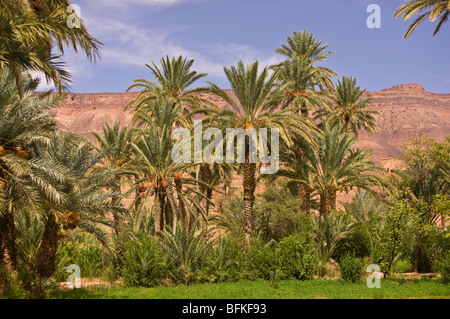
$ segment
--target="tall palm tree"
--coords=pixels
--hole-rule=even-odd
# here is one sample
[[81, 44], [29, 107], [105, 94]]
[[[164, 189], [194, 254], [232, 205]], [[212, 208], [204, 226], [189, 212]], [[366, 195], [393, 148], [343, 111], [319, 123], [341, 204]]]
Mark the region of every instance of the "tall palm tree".
[[108, 218], [107, 213], [109, 212], [122, 217], [126, 210], [117, 202], [110, 200], [121, 195], [107, 190], [118, 188], [116, 177], [120, 171], [101, 166], [105, 153], [98, 152], [81, 138], [69, 133], [56, 133], [49, 148], [42, 152], [41, 156], [46, 157], [67, 169], [68, 179], [60, 184], [65, 195], [65, 201], [60, 203], [47, 199], [43, 206], [45, 211], [45, 228], [39, 252], [37, 270], [42, 279], [50, 277], [56, 269], [56, 253], [58, 245], [58, 234], [61, 229], [68, 230], [76, 228], [91, 234], [110, 250], [115, 252], [115, 248], [109, 239], [108, 233], [104, 230], [104, 226], [114, 229], [118, 228], [125, 233], [125, 229]]
[[[21, 96], [20, 73], [23, 71], [27, 73], [31, 71], [42, 73], [48, 81], [52, 81], [59, 90], [64, 90], [70, 81], [70, 75], [64, 67], [65, 65], [61, 58], [64, 53], [64, 47], [70, 47], [76, 51], [81, 49], [92, 62], [100, 57], [100, 42], [89, 34], [84, 22], [80, 18], [80, 26], [70, 28], [67, 22], [67, 9], [71, 3], [67, 0], [44, 0], [34, 1], [22, 0], [18, 1], [6, 0], [0, 3], [0, 19], [2, 23], [0, 30], [0, 36], [2, 40], [0, 44], [0, 68], [7, 66], [14, 72], [17, 87]], [[51, 53], [55, 49], [58, 53]]]
[[373, 187], [378, 186], [385, 186], [382, 177], [375, 174], [383, 171], [382, 168], [376, 166], [370, 159], [371, 152], [359, 149], [353, 150], [352, 147], [357, 141], [356, 137], [347, 133], [342, 133], [340, 124], [336, 124], [330, 127], [328, 123], [323, 122], [323, 135], [319, 139], [317, 148], [312, 147], [305, 149], [305, 154], [308, 159], [312, 175], [312, 181], [310, 176], [306, 176], [302, 178], [305, 183], [312, 183], [320, 198], [320, 206], [319, 210], [320, 214], [326, 218], [332, 210], [336, 208], [336, 196], [338, 192], [348, 191], [354, 187], [366, 190], [373, 193]]
[[177, 104], [181, 104], [183, 108], [188, 107], [194, 108], [203, 103], [210, 103], [206, 100], [202, 98], [197, 94], [206, 90], [201, 87], [188, 89], [192, 84], [207, 75], [206, 73], [199, 73], [191, 70], [194, 60], [189, 60], [180, 56], [177, 58], [165, 56], [166, 58], [161, 58], [161, 70], [153, 61], [151, 65], [145, 64], [150, 70], [156, 81], [152, 81], [145, 79], [138, 79], [134, 80], [135, 84], [131, 85], [127, 90], [127, 92], [137, 88], [142, 89], [136, 98], [127, 105], [125, 109], [132, 109], [134, 113], [144, 113], [151, 112], [150, 107], [157, 100], [162, 99], [174, 99]]
[[[275, 50], [276, 53], [283, 55], [292, 60], [293, 60], [295, 56], [305, 61], [305, 63], [314, 67], [322, 80], [321, 84], [328, 88], [334, 87], [330, 79], [338, 75], [335, 72], [328, 68], [321, 66], [314, 66], [315, 63], [323, 61], [334, 52], [330, 51], [324, 51], [328, 48], [329, 44], [325, 44], [323, 45], [321, 40], [316, 40], [313, 34], [309, 33], [308, 29], [300, 32], [293, 32], [292, 37], [287, 37], [287, 45], [285, 44]], [[287, 62], [283, 62], [272, 67], [276, 68], [282, 67]]]
[[56, 128], [56, 124], [50, 113], [50, 109], [59, 105], [63, 101], [58, 97], [50, 94], [34, 95], [34, 91], [39, 81], [35, 80], [28, 82], [21, 77], [23, 96], [19, 96], [19, 91], [15, 85], [14, 76], [8, 68], [0, 70], [0, 123], [0, 242], [1, 262], [5, 262], [8, 269], [15, 269], [17, 257], [15, 241], [14, 211], [24, 206], [30, 211], [40, 211], [41, 194], [44, 194], [56, 202], [62, 201], [62, 194], [42, 175], [49, 174], [60, 181], [63, 179], [49, 162], [44, 165], [41, 158], [31, 155], [31, 145], [38, 142], [42, 145], [50, 143], [52, 134]]
[[432, 36], [434, 36], [440, 31], [441, 25], [448, 21], [450, 13], [450, 0], [411, 0], [404, 3], [396, 10], [394, 14], [394, 18], [400, 17], [404, 20], [407, 20], [414, 16], [419, 15], [409, 27], [404, 36], [406, 40], [418, 26], [424, 21], [428, 19], [432, 22], [438, 20], [438, 23]]
[[356, 85], [356, 79], [352, 77], [344, 76], [338, 82], [332, 99], [333, 105], [322, 107], [316, 114], [316, 119], [326, 115], [331, 123], [339, 122], [341, 123], [343, 132], [351, 132], [357, 136], [358, 136], [358, 130], [363, 128], [370, 134], [374, 133], [377, 129], [375, 116], [379, 114], [379, 112], [368, 108], [372, 99], [373, 98], [361, 98], [365, 91], [360, 89], [360, 87]]
[[[267, 67], [261, 71], [257, 70], [259, 65], [257, 61], [246, 66], [240, 60], [236, 67], [223, 68], [237, 100], [214, 84], [210, 83], [212, 92], [223, 100], [230, 106], [232, 110], [215, 108], [207, 111], [207, 119], [221, 128], [241, 128], [245, 131], [252, 129], [258, 130], [262, 128], [278, 128], [282, 139], [289, 145], [289, 131], [296, 131], [307, 140], [309, 139], [308, 132], [312, 126], [304, 116], [291, 113], [287, 110], [281, 110], [280, 105], [285, 87], [281, 86], [276, 87], [277, 71], [270, 75]], [[246, 141], [246, 148], [245, 161], [241, 164], [243, 179], [244, 201], [245, 206], [243, 214], [243, 222], [247, 241], [252, 236], [253, 226], [253, 206], [255, 195], [257, 163], [251, 162], [249, 154], [249, 145]]]
[[318, 107], [323, 107], [328, 100], [325, 92], [321, 90], [317, 90], [318, 87], [322, 86], [324, 82], [323, 78], [318, 69], [312, 66], [307, 60], [296, 55], [290, 60], [286, 60], [283, 65], [279, 70], [278, 78], [286, 87], [284, 105], [291, 107], [293, 111], [297, 110], [308, 116], [309, 110], [314, 110]]
[[[103, 161], [103, 165], [120, 173], [115, 176], [116, 185], [112, 190], [114, 193], [121, 194], [122, 190], [123, 178], [126, 172], [121, 172], [131, 160], [131, 142], [133, 135], [133, 130], [125, 126], [121, 128], [120, 126], [120, 122], [116, 122], [112, 127], [106, 122], [102, 133], [92, 132], [96, 139], [96, 145], [93, 146], [101, 153], [105, 154]], [[120, 273], [123, 267], [124, 251], [124, 246], [122, 241], [120, 238], [120, 233], [118, 229], [116, 229], [116, 235], [117, 265]], [[118, 227], [120, 223], [120, 219], [118, 214], [113, 213], [114, 222]], [[111, 199], [115, 203], [120, 201], [120, 197], [115, 197]]]
[[[162, 111], [154, 114], [162, 116], [166, 119], [166, 123], [160, 118], [156, 119], [152, 117], [140, 117], [147, 122], [146, 127], [136, 133], [136, 139], [131, 144], [133, 152], [133, 159], [130, 163], [130, 169], [139, 174], [140, 178], [135, 183], [135, 187], [141, 187], [141, 196], [145, 199], [155, 198], [152, 207], [152, 214], [158, 222], [159, 230], [163, 231], [166, 226], [170, 226], [171, 222], [180, 217], [187, 227], [190, 214], [196, 216], [197, 210], [205, 217], [204, 211], [195, 196], [204, 196], [196, 190], [197, 180], [182, 175], [195, 165], [195, 163], [178, 163], [172, 160], [172, 150], [175, 144], [169, 133], [172, 129], [175, 122], [181, 112], [181, 105], [175, 103], [173, 99], [162, 100], [158, 106]], [[155, 121], [164, 125], [156, 126]], [[178, 203], [174, 195], [178, 195]]]

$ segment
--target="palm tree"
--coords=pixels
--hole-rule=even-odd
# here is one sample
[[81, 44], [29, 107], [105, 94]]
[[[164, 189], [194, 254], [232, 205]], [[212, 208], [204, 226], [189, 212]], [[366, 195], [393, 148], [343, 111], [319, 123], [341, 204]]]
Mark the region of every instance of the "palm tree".
[[127, 92], [138, 87], [142, 89], [136, 98], [127, 105], [125, 109], [133, 108], [134, 114], [139, 114], [151, 112], [151, 104], [159, 104], [154, 100], [163, 99], [173, 99], [177, 102], [174, 104], [181, 104], [183, 108], [188, 107], [194, 108], [203, 103], [209, 103], [208, 101], [199, 97], [198, 93], [206, 91], [202, 87], [189, 89], [192, 84], [207, 75], [206, 73], [199, 73], [190, 70], [195, 60], [189, 60], [180, 56], [177, 59], [166, 56], [166, 58], [161, 58], [161, 70], [153, 61], [151, 66], [146, 64], [155, 78], [156, 82], [145, 79], [138, 79], [134, 80], [135, 84], [131, 85], [127, 90]]
[[296, 55], [290, 60], [286, 60], [281, 68], [279, 68], [279, 72], [278, 79], [287, 86], [285, 93], [286, 93], [284, 103], [286, 106], [290, 106], [294, 111], [298, 110], [304, 115], [308, 116], [308, 111], [316, 109], [318, 107], [323, 107], [327, 101], [327, 95], [323, 90], [318, 91], [317, 88], [322, 86], [324, 82], [323, 75], [321, 75], [318, 69], [312, 66], [307, 60]]
[[[320, 84], [328, 88], [332, 88], [333, 86], [331, 79], [337, 75], [335, 72], [328, 68], [321, 66], [314, 66], [315, 63], [325, 60], [328, 56], [334, 53], [330, 51], [324, 51], [328, 48], [329, 44], [322, 45], [322, 40], [316, 40], [313, 34], [309, 33], [308, 29], [300, 32], [293, 32], [292, 37], [287, 37], [287, 45], [284, 44], [275, 50], [276, 53], [283, 55], [292, 60], [293, 60], [295, 56], [305, 61], [306, 64], [313, 66], [322, 81]], [[286, 61], [272, 67], [276, 69], [283, 66], [286, 62]]]
[[396, 10], [394, 14], [394, 18], [397, 18], [401, 16], [402, 20], [407, 20], [414, 16], [419, 15], [409, 27], [405, 34], [403, 35], [406, 40], [411, 34], [424, 20], [428, 19], [432, 22], [437, 20], [439, 21], [432, 36], [435, 36], [440, 30], [442, 24], [448, 21], [450, 13], [450, 0], [411, 0], [404, 3]]
[[[223, 68], [230, 83], [237, 101], [231, 96], [214, 84], [210, 82], [212, 93], [223, 99], [232, 109], [231, 110], [215, 108], [207, 111], [207, 120], [221, 128], [241, 128], [245, 131], [251, 129], [258, 130], [262, 128], [278, 128], [282, 139], [289, 143], [289, 131], [295, 131], [309, 141], [308, 131], [313, 127], [304, 116], [297, 114], [293, 115], [287, 110], [279, 110], [283, 95], [284, 86], [278, 86], [275, 90], [278, 71], [269, 76], [267, 67], [259, 73], [258, 68], [259, 63], [255, 62], [246, 66], [239, 60], [237, 67]], [[257, 163], [251, 162], [249, 152], [246, 151], [244, 163], [241, 163], [243, 179], [244, 201], [243, 223], [247, 242], [252, 235], [253, 225], [253, 211], [254, 195], [256, 184], [256, 171]], [[247, 141], [245, 149], [249, 150], [249, 145]]]
[[[119, 172], [126, 167], [127, 163], [129, 163], [131, 154], [131, 142], [133, 135], [133, 130], [129, 130], [127, 126], [120, 128], [120, 122], [116, 122], [112, 127], [106, 122], [101, 135], [99, 132], [93, 132], [97, 142], [97, 146], [95, 146], [98, 152], [105, 154], [103, 161], [104, 166], [116, 171]], [[123, 267], [124, 249], [123, 243], [119, 237], [120, 233], [118, 229], [116, 229], [116, 243], [118, 255], [117, 264], [120, 272]], [[118, 194], [122, 192], [121, 188], [123, 181], [123, 176], [126, 173], [124, 172], [115, 176], [116, 185], [112, 191]], [[119, 226], [120, 220], [119, 216], [113, 213], [113, 216], [116, 226]], [[115, 197], [111, 199], [114, 202], [118, 202], [121, 198]]]
[[120, 194], [105, 190], [110, 189], [116, 189], [118, 186], [116, 177], [121, 171], [99, 165], [104, 162], [105, 153], [95, 152], [94, 148], [82, 138], [69, 133], [56, 133], [50, 146], [42, 152], [41, 156], [46, 157], [50, 160], [66, 168], [68, 177], [61, 185], [65, 198], [64, 202], [58, 203], [47, 198], [44, 204], [45, 216], [45, 228], [40, 248], [37, 269], [41, 278], [49, 278], [56, 269], [56, 252], [58, 245], [58, 234], [62, 227], [66, 231], [76, 228], [91, 234], [110, 250], [114, 252], [114, 248], [104, 227], [126, 231], [108, 218], [107, 211], [122, 217], [126, 210], [117, 202], [110, 199], [117, 198]]
[[[175, 144], [169, 133], [181, 112], [181, 105], [175, 103], [173, 99], [162, 100], [157, 107], [162, 110], [155, 115], [163, 116], [168, 121], [164, 122], [161, 118], [141, 117], [147, 123], [145, 128], [137, 132], [135, 141], [131, 143], [133, 154], [133, 159], [130, 163], [130, 169], [136, 172], [140, 177], [135, 183], [134, 187], [140, 187], [142, 199], [148, 199], [153, 196], [152, 214], [159, 223], [159, 230], [163, 231], [175, 218], [174, 213], [180, 212], [182, 219], [188, 227], [188, 215], [195, 215], [197, 210], [205, 217], [204, 211], [195, 196], [204, 196], [196, 190], [197, 180], [182, 175], [195, 165], [195, 163], [178, 163], [172, 160], [172, 150]], [[155, 125], [155, 121], [159, 123], [166, 123], [161, 126]], [[175, 198], [176, 193], [178, 197], [178, 204]]]
[[[52, 81], [60, 91], [65, 89], [70, 81], [70, 74], [64, 69], [65, 63], [61, 60], [65, 46], [73, 48], [76, 52], [80, 49], [84, 51], [89, 60], [94, 61], [100, 57], [100, 42], [90, 35], [81, 18], [79, 27], [69, 27], [67, 20], [67, 12], [70, 2], [66, 0], [47, 0], [33, 1], [23, 0], [17, 1], [7, 0], [0, 3], [0, 19], [2, 23], [0, 30], [0, 36], [2, 40], [0, 44], [0, 69], [7, 66], [13, 71], [19, 94], [23, 94], [20, 83], [20, 73], [33, 71], [44, 74], [47, 81]], [[59, 53], [51, 53], [52, 49]]]
[[19, 97], [19, 91], [15, 85], [14, 76], [7, 67], [0, 71], [0, 124], [0, 242], [1, 254], [0, 263], [6, 263], [7, 268], [11, 270], [15, 269], [17, 257], [15, 238], [14, 211], [24, 206], [30, 211], [40, 211], [40, 198], [42, 193], [57, 202], [62, 201], [62, 195], [43, 175], [51, 175], [53, 180], [63, 180], [63, 178], [50, 163], [43, 163], [42, 158], [31, 155], [31, 147], [32, 143], [46, 144], [50, 143], [52, 134], [56, 128], [56, 124], [49, 111], [52, 107], [58, 106], [62, 101], [59, 97], [50, 94], [34, 95], [34, 89], [38, 84], [37, 80], [28, 82], [21, 78], [23, 96]]
[[379, 112], [368, 108], [371, 102], [371, 98], [360, 99], [363, 94], [364, 94], [365, 90], [361, 90], [359, 86], [356, 86], [356, 81], [353, 77], [343, 76], [341, 80], [339, 80], [332, 98], [333, 105], [321, 108], [316, 114], [316, 119], [326, 115], [331, 123], [339, 122], [341, 123], [343, 132], [351, 132], [357, 136], [358, 136], [358, 130], [363, 128], [370, 134], [374, 133], [377, 129], [375, 116], [379, 114]]
[[319, 139], [317, 148], [312, 147], [305, 149], [305, 154], [308, 159], [312, 176], [299, 177], [305, 183], [311, 183], [320, 196], [320, 206], [319, 210], [320, 214], [326, 218], [332, 210], [336, 208], [336, 196], [337, 192], [348, 191], [354, 187], [366, 190], [373, 193], [372, 187], [377, 186], [385, 186], [381, 177], [374, 174], [382, 171], [382, 168], [376, 166], [370, 159], [371, 152], [366, 150], [352, 149], [357, 140], [355, 136], [341, 132], [341, 127], [338, 123], [330, 127], [328, 123], [323, 122], [323, 135]]

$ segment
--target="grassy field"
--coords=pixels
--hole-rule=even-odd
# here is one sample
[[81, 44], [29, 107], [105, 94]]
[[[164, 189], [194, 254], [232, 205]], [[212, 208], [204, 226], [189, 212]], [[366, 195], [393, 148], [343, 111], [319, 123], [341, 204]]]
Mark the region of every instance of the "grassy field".
[[142, 288], [129, 288], [118, 286], [110, 288], [102, 288], [63, 290], [57, 290], [50, 294], [50, 298], [91, 299], [213, 299], [337, 299], [385, 299], [422, 298], [426, 299], [439, 298], [450, 299], [450, 286], [433, 280], [415, 280], [406, 282], [391, 280], [382, 280], [380, 288], [369, 289], [364, 281], [353, 283], [331, 280], [314, 280], [307, 281], [287, 280], [278, 282], [278, 287], [274, 288], [268, 281], [242, 281], [231, 283], [211, 284], [181, 285], [166, 287]]

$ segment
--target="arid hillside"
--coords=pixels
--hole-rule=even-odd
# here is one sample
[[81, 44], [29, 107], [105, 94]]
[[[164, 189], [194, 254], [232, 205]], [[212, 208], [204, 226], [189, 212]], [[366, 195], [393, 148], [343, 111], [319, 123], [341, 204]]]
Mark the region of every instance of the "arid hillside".
[[[373, 150], [373, 160], [379, 163], [385, 162], [390, 158], [397, 158], [402, 152], [402, 145], [412, 136], [417, 135], [421, 136], [425, 135], [433, 137], [440, 141], [446, 136], [450, 134], [450, 94], [439, 94], [428, 92], [419, 84], [405, 84], [375, 92], [366, 92], [365, 96], [373, 97], [371, 108], [378, 110], [380, 114], [377, 119], [378, 132], [372, 135], [368, 135], [365, 131], [361, 131], [357, 147]], [[113, 123], [119, 120], [122, 124], [126, 124], [130, 121], [131, 115], [122, 109], [135, 97], [137, 93], [69, 93], [64, 105], [55, 110], [57, 122], [61, 129], [71, 131], [78, 134], [86, 134], [94, 130], [100, 130], [105, 122]], [[225, 106], [217, 97], [208, 96], [220, 105]]]

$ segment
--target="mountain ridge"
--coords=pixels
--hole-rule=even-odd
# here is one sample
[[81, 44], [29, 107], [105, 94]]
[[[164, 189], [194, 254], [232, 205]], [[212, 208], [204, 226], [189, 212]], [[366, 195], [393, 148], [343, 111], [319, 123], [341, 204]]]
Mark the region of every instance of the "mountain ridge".
[[[381, 112], [376, 121], [379, 130], [371, 136], [362, 129], [359, 133], [359, 139], [356, 147], [373, 150], [372, 159], [378, 163], [389, 158], [397, 158], [403, 151], [403, 144], [413, 136], [429, 136], [441, 141], [450, 134], [450, 94], [435, 93], [426, 91], [421, 84], [413, 83], [399, 84], [380, 91], [365, 91], [362, 97], [371, 97], [372, 101], [369, 107]], [[109, 93], [66, 93], [66, 99], [62, 106], [54, 110], [55, 118], [59, 127], [64, 130], [83, 135], [95, 130], [100, 131], [105, 122], [112, 123], [119, 121], [124, 125], [129, 123], [131, 119], [131, 114], [123, 109], [139, 92], [113, 92]], [[201, 93], [201, 97], [210, 99], [221, 107], [225, 107], [225, 103], [219, 98], [210, 94]]]

